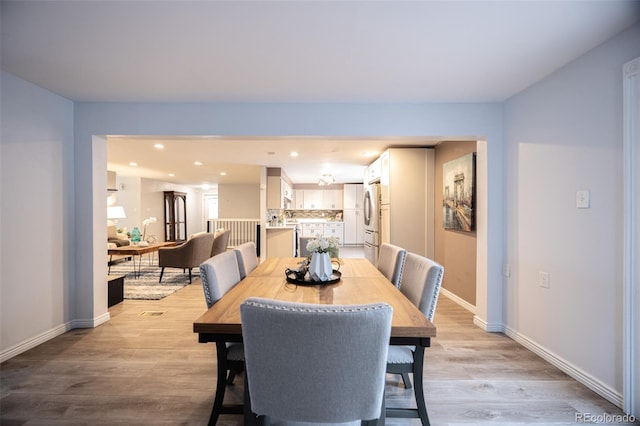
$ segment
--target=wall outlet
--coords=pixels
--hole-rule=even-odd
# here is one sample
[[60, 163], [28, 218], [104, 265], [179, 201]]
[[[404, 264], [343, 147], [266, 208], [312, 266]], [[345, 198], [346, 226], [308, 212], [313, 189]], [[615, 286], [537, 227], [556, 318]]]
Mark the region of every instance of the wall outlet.
[[506, 263], [504, 264], [503, 265], [503, 269], [502, 273], [504, 277], [509, 278], [511, 275], [511, 271], [510, 264]]
[[539, 271], [538, 282], [540, 287], [546, 288], [550, 288], [550, 274], [547, 272]]

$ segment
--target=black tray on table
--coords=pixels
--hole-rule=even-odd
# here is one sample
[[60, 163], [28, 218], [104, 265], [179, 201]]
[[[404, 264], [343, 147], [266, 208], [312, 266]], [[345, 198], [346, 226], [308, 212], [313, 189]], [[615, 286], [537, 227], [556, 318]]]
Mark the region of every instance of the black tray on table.
[[297, 271], [288, 269], [285, 273], [287, 282], [300, 285], [325, 285], [334, 284], [340, 281], [341, 277], [341, 273], [337, 270], [333, 270], [330, 279], [326, 281], [315, 281], [311, 279], [299, 279], [296, 274]]

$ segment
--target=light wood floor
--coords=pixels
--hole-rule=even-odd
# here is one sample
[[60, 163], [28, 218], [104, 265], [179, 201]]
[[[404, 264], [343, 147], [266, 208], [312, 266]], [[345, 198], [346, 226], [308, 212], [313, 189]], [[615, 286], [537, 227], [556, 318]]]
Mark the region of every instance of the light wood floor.
[[[109, 309], [113, 319], [97, 328], [73, 330], [9, 360], [0, 366], [0, 424], [5, 425], [206, 425], [213, 399], [216, 369], [214, 344], [197, 344], [197, 337], [192, 331], [192, 322], [206, 309], [199, 279], [192, 284], [161, 301], [126, 301]], [[446, 298], [441, 296], [435, 318], [439, 336], [426, 351], [425, 378], [427, 407], [433, 425], [479, 424], [575, 424], [576, 413], [622, 414], [617, 408], [502, 334], [485, 333], [472, 324], [472, 315]], [[404, 389], [395, 376], [388, 376], [387, 384], [388, 406], [412, 404], [412, 391]], [[240, 400], [242, 393], [241, 379], [227, 391], [227, 401]], [[219, 425], [242, 425], [240, 416], [222, 416]], [[387, 424], [396, 425], [420, 424], [415, 420], [387, 419]], [[162, 311], [161, 316], [139, 316], [143, 311]]]

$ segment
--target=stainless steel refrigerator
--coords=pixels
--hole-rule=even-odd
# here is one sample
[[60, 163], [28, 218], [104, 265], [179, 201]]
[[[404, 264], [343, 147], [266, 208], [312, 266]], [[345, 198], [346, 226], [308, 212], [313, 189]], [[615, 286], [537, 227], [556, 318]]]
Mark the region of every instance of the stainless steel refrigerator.
[[381, 201], [380, 184], [376, 183], [368, 185], [364, 193], [363, 211], [364, 225], [364, 255], [369, 261], [375, 265], [377, 264], [380, 239], [380, 214]]

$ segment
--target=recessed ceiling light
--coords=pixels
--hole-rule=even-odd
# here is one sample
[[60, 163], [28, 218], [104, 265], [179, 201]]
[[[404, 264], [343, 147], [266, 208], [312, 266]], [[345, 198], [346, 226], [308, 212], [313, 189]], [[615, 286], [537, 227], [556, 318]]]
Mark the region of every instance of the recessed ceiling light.
[[220, 172], [220, 176], [225, 176], [228, 174], [225, 172]]
[[292, 151], [290, 154], [291, 157], [298, 157], [299, 155], [299, 153], [295, 151]]
[[203, 163], [199, 161], [196, 161], [195, 160], [194, 165], [198, 166], [202, 166], [203, 164]]
[[168, 176], [173, 177], [176, 175], [173, 173], [169, 173]]
[[137, 167], [135, 166], [139, 165], [135, 162], [130, 162], [129, 165], [133, 167]]
[[159, 143], [155, 143], [157, 144], [154, 144], [154, 148], [159, 149], [164, 149], [164, 145]]

